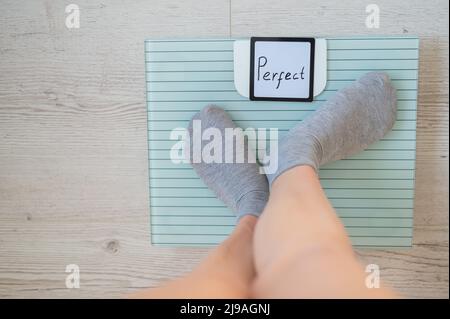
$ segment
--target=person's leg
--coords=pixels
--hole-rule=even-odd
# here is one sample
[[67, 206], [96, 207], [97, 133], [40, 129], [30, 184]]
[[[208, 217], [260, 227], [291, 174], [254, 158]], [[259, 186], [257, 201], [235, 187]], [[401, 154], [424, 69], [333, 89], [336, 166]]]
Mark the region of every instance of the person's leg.
[[257, 218], [254, 216], [248, 215], [242, 217], [231, 235], [221, 244], [212, 251], [191, 273], [184, 277], [177, 279], [157, 288], [146, 289], [130, 296], [133, 298], [248, 298], [250, 295], [250, 287], [254, 277], [253, 252], [253, 233]]
[[255, 231], [255, 262], [257, 277], [254, 287], [255, 297], [393, 297], [392, 293], [386, 289], [368, 289], [365, 284], [366, 274], [354, 256], [350, 242], [344, 228], [322, 189], [316, 172], [321, 166], [333, 161], [344, 158], [361, 151], [384, 136], [394, 126], [396, 114], [396, 93], [385, 73], [368, 73], [351, 85], [339, 91], [320, 108], [309, 117], [290, 130], [279, 142], [279, 158], [277, 171], [267, 175], [271, 186], [271, 195]]
[[254, 246], [255, 266], [257, 275], [253, 285], [252, 296], [256, 298], [316, 298], [339, 297], [368, 298], [379, 297], [386, 298], [395, 297], [395, 294], [386, 288], [368, 289], [365, 284], [366, 273], [355, 257], [348, 237], [344, 228], [321, 188], [316, 172], [310, 166], [298, 166], [283, 173], [272, 185], [269, 201], [258, 222], [255, 231]]
[[[256, 162], [252, 162], [248, 160], [255, 157], [253, 151], [248, 149], [241, 130], [235, 131], [235, 142], [231, 145], [226, 145], [226, 129], [236, 130], [236, 126], [228, 115], [220, 108], [213, 106], [207, 106], [194, 115], [188, 128], [190, 140], [188, 153], [194, 170], [206, 185], [237, 215], [237, 226], [228, 239], [211, 252], [207, 258], [189, 275], [169, 283], [159, 288], [146, 290], [133, 296], [140, 298], [242, 298], [249, 297], [250, 286], [254, 276], [253, 255], [253, 230], [258, 216], [266, 205], [269, 194], [268, 182], [265, 176], [259, 172], [259, 167]], [[204, 155], [215, 155], [202, 150], [214, 139], [222, 145], [222, 150], [214, 150], [220, 160], [210, 162], [204, 160]], [[231, 150], [234, 161], [230, 164], [225, 160]], [[238, 141], [244, 141], [240, 146]], [[239, 163], [238, 159], [244, 160]]]

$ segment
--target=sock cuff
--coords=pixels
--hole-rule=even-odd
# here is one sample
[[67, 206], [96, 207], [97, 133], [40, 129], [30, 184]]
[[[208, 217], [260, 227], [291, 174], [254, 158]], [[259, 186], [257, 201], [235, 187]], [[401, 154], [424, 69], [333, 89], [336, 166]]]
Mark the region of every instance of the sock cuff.
[[317, 172], [322, 158], [322, 146], [319, 139], [314, 135], [305, 133], [299, 141], [296, 136], [291, 136], [288, 141], [283, 141], [283, 144], [280, 148], [278, 160], [278, 168], [275, 173], [270, 174], [266, 173], [270, 186], [276, 178], [288, 170], [297, 166], [305, 165], [310, 166]]
[[258, 190], [249, 191], [240, 197], [236, 204], [238, 221], [243, 215], [252, 215], [259, 216], [263, 210], [268, 200], [269, 196], [269, 192]]
[[268, 180], [269, 182], [269, 186], [271, 187], [274, 181], [285, 172], [295, 167], [300, 166], [309, 166], [311, 167], [318, 173], [319, 168], [317, 167], [316, 163], [305, 158], [305, 160], [298, 162], [290, 162], [289, 165], [284, 165], [283, 169], [279, 169], [275, 174], [267, 175]]

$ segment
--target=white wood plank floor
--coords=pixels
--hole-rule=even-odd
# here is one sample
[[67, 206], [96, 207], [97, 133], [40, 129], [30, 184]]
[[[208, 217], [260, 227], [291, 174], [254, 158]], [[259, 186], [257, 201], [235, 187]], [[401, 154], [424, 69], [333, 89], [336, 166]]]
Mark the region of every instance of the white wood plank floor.
[[[142, 287], [149, 287], [188, 272], [207, 254], [208, 249], [157, 248], [149, 245], [149, 229], [145, 90], [143, 46], [145, 38], [186, 37], [226, 37], [283, 35], [345, 36], [374, 34], [383, 35], [413, 34], [421, 37], [419, 112], [418, 119], [414, 249], [398, 251], [358, 250], [363, 263], [380, 264], [382, 278], [407, 297], [448, 297], [448, 84], [448, 1], [376, 0], [381, 10], [380, 30], [365, 28], [365, 3], [357, 0], [330, 1], [257, 0], [198, 0], [74, 1], [81, 9], [81, 29], [70, 30], [65, 27], [65, 1], [49, 1], [4, 0], [0, 5], [0, 297], [117, 297]], [[81, 273], [81, 289], [65, 289], [66, 264], [79, 264]]]

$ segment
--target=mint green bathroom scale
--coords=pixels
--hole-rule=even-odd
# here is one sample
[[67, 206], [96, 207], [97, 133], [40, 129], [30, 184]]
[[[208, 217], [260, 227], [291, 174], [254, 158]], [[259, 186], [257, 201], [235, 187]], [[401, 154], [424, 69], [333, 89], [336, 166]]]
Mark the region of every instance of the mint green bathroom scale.
[[364, 151], [350, 158], [332, 163], [320, 169], [320, 178], [326, 193], [346, 228], [354, 245], [360, 247], [393, 248], [412, 246], [415, 162], [419, 40], [413, 37], [347, 37], [324, 39], [325, 69], [322, 73], [326, 79], [322, 89], [311, 102], [252, 101], [238, 92], [235, 83], [235, 39], [146, 40], [145, 46], [146, 86], [147, 94], [151, 240], [153, 245], [190, 246], [216, 245], [225, 239], [234, 227], [235, 219], [233, 214], [203, 183], [188, 164], [175, 164], [170, 159], [170, 150], [176, 141], [170, 139], [170, 134], [173, 129], [187, 126], [191, 117], [206, 105], [215, 104], [227, 110], [235, 122], [243, 128], [250, 127], [279, 128], [280, 135], [310, 114], [338, 90], [348, 85], [365, 73], [372, 71], [385, 71], [390, 75], [393, 85], [397, 88], [398, 106], [397, 121], [392, 131], [384, 138]]

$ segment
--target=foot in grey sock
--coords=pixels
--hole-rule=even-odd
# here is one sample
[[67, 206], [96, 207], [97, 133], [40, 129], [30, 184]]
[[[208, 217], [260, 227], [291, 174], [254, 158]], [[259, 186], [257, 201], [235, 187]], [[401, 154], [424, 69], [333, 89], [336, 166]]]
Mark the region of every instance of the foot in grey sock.
[[392, 86], [386, 73], [367, 73], [354, 83], [338, 92], [314, 113], [289, 131], [279, 142], [278, 170], [273, 174], [268, 174], [270, 185], [282, 173], [293, 167], [301, 165], [309, 165], [317, 171], [319, 167], [333, 161], [345, 158], [365, 149], [374, 142], [382, 138], [393, 127], [396, 117], [396, 91]]
[[[236, 126], [229, 116], [221, 108], [213, 106], [207, 106], [193, 117], [188, 128], [190, 139], [190, 154], [191, 163], [196, 173], [203, 181], [216, 195], [222, 201], [236, 213], [238, 221], [243, 215], [252, 215], [259, 216], [267, 202], [269, 194], [269, 188], [267, 179], [265, 175], [259, 172], [259, 165], [255, 162], [247, 160], [255, 157], [254, 153], [247, 147], [247, 140], [243, 138], [242, 130], [235, 130], [235, 135], [244, 140], [243, 148], [236, 142], [225, 144], [226, 129], [235, 129]], [[195, 136], [195, 126], [201, 124], [200, 132], [202, 136], [206, 129], [212, 128], [219, 129], [215, 132], [220, 132], [221, 146], [222, 144], [220, 162], [206, 162], [203, 157], [195, 159], [194, 152], [199, 152], [198, 145], [202, 145], [200, 151], [216, 137], [209, 136], [209, 140], [198, 142], [199, 136]], [[232, 162], [229, 161], [225, 162], [225, 156], [226, 152], [232, 152]], [[241, 157], [244, 161], [236, 162]], [[193, 144], [197, 142], [197, 149]], [[197, 138], [196, 142], [193, 138]], [[214, 148], [214, 152], [218, 151]]]

